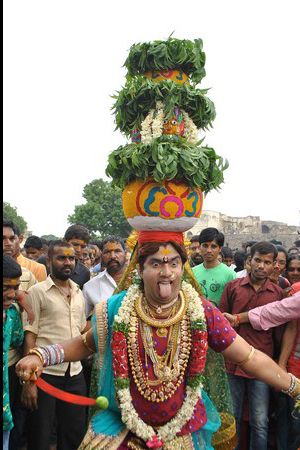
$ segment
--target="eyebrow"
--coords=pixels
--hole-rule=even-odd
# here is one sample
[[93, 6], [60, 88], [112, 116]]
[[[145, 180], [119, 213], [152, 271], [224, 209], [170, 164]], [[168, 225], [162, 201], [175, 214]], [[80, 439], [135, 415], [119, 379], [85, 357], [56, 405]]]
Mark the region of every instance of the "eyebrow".
[[[162, 257], [161, 259], [159, 258], [152, 258], [151, 257], [150, 262], [156, 262], [160, 263], [164, 262]], [[174, 260], [180, 259], [180, 256], [176, 256], [174, 257], [169, 259], [168, 262], [168, 263], [171, 262], [176, 261]]]

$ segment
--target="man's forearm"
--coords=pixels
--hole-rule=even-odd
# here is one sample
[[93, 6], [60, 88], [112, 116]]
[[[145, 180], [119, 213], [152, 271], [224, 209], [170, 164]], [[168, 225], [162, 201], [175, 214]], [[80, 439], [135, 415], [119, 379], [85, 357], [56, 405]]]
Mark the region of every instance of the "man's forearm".
[[23, 355], [27, 355], [31, 348], [35, 347], [35, 346], [37, 335], [29, 331], [25, 331], [24, 343], [23, 348]]

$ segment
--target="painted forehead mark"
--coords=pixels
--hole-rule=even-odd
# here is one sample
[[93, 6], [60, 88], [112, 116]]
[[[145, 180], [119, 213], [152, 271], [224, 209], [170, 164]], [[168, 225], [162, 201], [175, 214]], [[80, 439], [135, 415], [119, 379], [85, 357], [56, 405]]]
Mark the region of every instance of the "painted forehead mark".
[[86, 245], [86, 242], [80, 239], [75, 238], [72, 240], [70, 241], [73, 241], [73, 245]]
[[16, 286], [20, 284], [20, 282], [19, 278], [15, 279], [3, 278], [3, 284], [12, 285], [12, 286]]
[[66, 248], [63, 250], [63, 254], [66, 256], [74, 256], [74, 250], [70, 248]]
[[169, 255], [171, 252], [171, 250], [167, 248], [163, 248], [161, 251], [162, 254], [165, 255]]
[[118, 248], [119, 248], [117, 244], [115, 242], [115, 244], [113, 243], [109, 244], [109, 243], [105, 245], [105, 250], [114, 250]]

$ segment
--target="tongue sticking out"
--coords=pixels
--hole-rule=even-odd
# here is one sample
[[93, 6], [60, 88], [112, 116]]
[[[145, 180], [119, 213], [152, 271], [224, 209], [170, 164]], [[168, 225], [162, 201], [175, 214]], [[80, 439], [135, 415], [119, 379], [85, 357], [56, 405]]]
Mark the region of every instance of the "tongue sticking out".
[[162, 298], [167, 298], [171, 296], [171, 284], [169, 283], [160, 283], [158, 284], [159, 288], [160, 296]]

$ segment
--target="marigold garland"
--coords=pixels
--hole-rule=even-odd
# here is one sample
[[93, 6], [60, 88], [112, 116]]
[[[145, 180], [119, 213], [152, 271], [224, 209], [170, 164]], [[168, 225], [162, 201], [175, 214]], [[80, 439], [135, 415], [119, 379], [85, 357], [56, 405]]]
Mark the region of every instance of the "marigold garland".
[[117, 314], [114, 319], [112, 341], [113, 367], [114, 379], [118, 400], [119, 398], [122, 420], [127, 428], [144, 440], [149, 448], [155, 448], [165, 442], [171, 441], [176, 435], [191, 418], [195, 407], [201, 395], [204, 368], [206, 359], [207, 343], [207, 336], [205, 315], [201, 300], [195, 289], [189, 283], [182, 281], [182, 290], [188, 301], [188, 313], [191, 325], [192, 343], [193, 343], [188, 368], [186, 392], [186, 397], [181, 407], [173, 419], [172, 419], [164, 425], [156, 432], [153, 427], [146, 424], [139, 416], [133, 405], [129, 385], [129, 367], [127, 343], [127, 336], [130, 323], [130, 319], [136, 300], [142, 293], [138, 285], [133, 285], [129, 288], [127, 293]]

